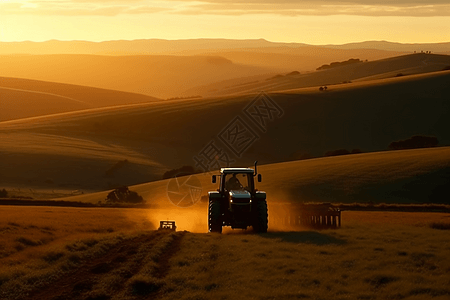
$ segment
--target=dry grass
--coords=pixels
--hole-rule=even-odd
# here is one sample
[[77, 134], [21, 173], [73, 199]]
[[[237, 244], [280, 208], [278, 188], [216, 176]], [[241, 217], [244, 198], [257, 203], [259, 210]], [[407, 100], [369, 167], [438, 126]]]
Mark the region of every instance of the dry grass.
[[[248, 299], [428, 299], [447, 299], [450, 295], [450, 279], [446, 275], [450, 270], [450, 261], [448, 254], [450, 247], [450, 240], [446, 232], [431, 229], [427, 226], [418, 226], [418, 220], [422, 214], [394, 213], [390, 214], [397, 222], [385, 224], [382, 214], [370, 212], [364, 213], [346, 212], [344, 218], [346, 226], [339, 230], [288, 232], [271, 232], [261, 235], [257, 235], [235, 232], [223, 235], [204, 234], [186, 236], [182, 243], [181, 251], [172, 259], [171, 270], [165, 281], [163, 299], [208, 299], [212, 298], [229, 299], [243, 298]], [[423, 217], [427, 221], [449, 216], [429, 214]]]
[[[415, 299], [447, 299], [450, 295], [448, 274], [450, 270], [450, 240], [446, 231], [432, 228], [430, 224], [448, 222], [450, 215], [441, 213], [343, 212], [343, 228], [336, 230], [272, 231], [266, 234], [255, 235], [248, 231], [226, 230], [223, 235], [202, 233], [162, 233], [142, 234], [140, 229], [147, 229], [151, 210], [115, 209], [27, 208], [2, 207], [1, 214], [8, 217], [1, 223], [1, 240], [11, 249], [20, 244], [23, 248], [0, 259], [0, 298], [5, 299], [17, 299], [31, 297], [70, 299], [208, 299], [212, 298], [229, 299]], [[59, 288], [55, 287], [64, 277], [68, 281]], [[48, 242], [44, 239], [49, 236], [53, 237]]]
[[2, 206], [0, 210], [2, 217], [0, 221], [0, 266], [0, 299], [16, 299], [24, 296], [38, 287], [45, 286], [69, 272], [76, 269], [87, 260], [104, 255], [120, 243], [138, 236], [144, 231], [155, 228], [149, 221], [148, 210], [92, 209], [56, 208], [44, 207], [12, 207]]
[[45, 248], [61, 244], [81, 238], [96, 238], [103, 235], [112, 234], [136, 230], [145, 230], [154, 229], [155, 227], [149, 220], [147, 211], [141, 210], [100, 209], [57, 208], [53, 207], [24, 207], [2, 206], [0, 210], [2, 217], [0, 221], [0, 237], [2, 242], [0, 248], [0, 259], [14, 260], [16, 255], [24, 255], [39, 252], [41, 248]]

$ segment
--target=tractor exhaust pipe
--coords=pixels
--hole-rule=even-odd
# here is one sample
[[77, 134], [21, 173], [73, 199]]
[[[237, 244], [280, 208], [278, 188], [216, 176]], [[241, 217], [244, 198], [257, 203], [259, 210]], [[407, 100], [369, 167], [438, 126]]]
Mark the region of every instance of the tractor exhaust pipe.
[[254, 176], [258, 175], [257, 174], [257, 162], [259, 161], [255, 161], [254, 166]]

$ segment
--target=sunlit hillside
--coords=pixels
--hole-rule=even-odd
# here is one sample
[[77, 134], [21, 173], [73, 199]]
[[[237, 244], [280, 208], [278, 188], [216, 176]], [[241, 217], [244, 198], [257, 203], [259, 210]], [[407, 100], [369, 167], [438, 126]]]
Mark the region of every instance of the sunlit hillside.
[[[398, 77], [440, 71], [450, 67], [450, 56], [433, 54], [418, 53], [388, 58], [372, 61], [367, 61], [361, 60], [361, 62], [312, 72], [299, 72], [294, 73], [290, 72], [280, 73], [275, 76], [262, 78], [262, 77], [237, 80], [230, 80], [192, 89], [187, 92], [208, 95], [241, 94], [262, 91], [276, 91], [308, 87], [316, 87], [327, 85], [345, 84], [350, 82]], [[322, 64], [317, 63], [313, 69], [319, 68]], [[326, 64], [333, 63], [329, 60]]]
[[412, 52], [372, 49], [336, 49], [325, 47], [291, 43], [273, 43], [262, 40], [162, 40], [112, 41], [97, 43], [81, 41], [61, 41], [0, 43], [0, 62], [2, 66], [0, 76], [24, 78], [118, 90], [143, 94], [161, 98], [186, 97], [197, 96], [198, 87], [214, 85], [206, 90], [200, 89], [202, 97], [212, 94], [208, 90], [223, 89], [221, 82], [232, 80], [231, 85], [254, 81], [262, 81], [277, 74], [295, 71], [305, 72], [314, 70], [322, 64], [354, 58], [372, 61], [396, 56]]
[[0, 76], [31, 79], [117, 90], [148, 95], [160, 98], [168, 98], [182, 96], [196, 96], [196, 95], [183, 95], [184, 90], [200, 85], [209, 84], [217, 81], [234, 78], [273, 73], [270, 69], [262, 67], [237, 64], [225, 58], [218, 56], [185, 56], [163, 55], [106, 56], [102, 55], [57, 54], [53, 55], [6, 55], [0, 56], [0, 63], [2, 67], [0, 71]]
[[[319, 202], [346, 203], [365, 203], [369, 202], [378, 203], [448, 203], [446, 187], [450, 179], [450, 146], [442, 148], [390, 151], [322, 158], [265, 165], [258, 166], [258, 171], [263, 177], [263, 181], [257, 184], [257, 189], [267, 191], [269, 204], [282, 203]], [[168, 195], [169, 179], [129, 187], [144, 197], [148, 204], [159, 208], [174, 209], [173, 216], [168, 216], [174, 218], [177, 212]], [[108, 192], [102, 192], [65, 198], [63, 200], [96, 203], [105, 199]], [[217, 184], [212, 184], [210, 174], [198, 174], [194, 176], [200, 180], [203, 194], [217, 189]], [[204, 209], [204, 203], [199, 202], [197, 206], [192, 207], [193, 210]], [[184, 177], [178, 180], [182, 184], [189, 177]], [[211, 174], [219, 174], [217, 171]]]
[[[271, 98], [283, 112], [266, 119], [265, 128], [257, 127], [242, 110], [251, 103], [256, 95], [191, 100], [159, 101], [133, 106], [105, 108], [0, 123], [0, 153], [9, 160], [2, 160], [0, 174], [5, 185], [33, 188], [103, 190], [118, 184], [136, 184], [160, 179], [165, 171], [187, 165], [195, 165], [194, 157], [201, 157], [202, 150], [212, 141], [227, 152], [234, 165], [251, 165], [255, 159], [267, 164], [312, 157], [319, 157], [330, 151], [340, 149], [359, 149], [364, 152], [385, 150], [391, 142], [405, 139], [418, 134], [436, 136], [441, 146], [450, 144], [450, 119], [448, 83], [450, 76], [449, 71], [427, 75], [409, 76], [378, 81], [354, 83], [329, 88], [325, 93], [314, 88], [269, 94]], [[239, 158], [224, 143], [224, 129], [238, 116], [252, 128], [254, 140]]]
[[275, 71], [284, 72], [301, 71], [301, 72], [314, 70], [319, 66], [334, 61], [341, 61], [353, 58], [358, 58], [371, 61], [393, 57], [411, 52], [388, 51], [371, 49], [331, 49], [326, 47], [314, 46], [290, 47], [286, 45], [282, 47], [239, 48], [235, 49], [205, 50], [200, 49], [196, 50], [174, 52], [174, 54], [181, 55], [214, 55], [226, 58], [236, 63], [257, 66], [269, 67]]
[[0, 96], [1, 100], [0, 121], [12, 120], [16, 119], [46, 115], [100, 107], [144, 103], [160, 100], [146, 95], [145, 95], [81, 86], [15, 78], [0, 77]]

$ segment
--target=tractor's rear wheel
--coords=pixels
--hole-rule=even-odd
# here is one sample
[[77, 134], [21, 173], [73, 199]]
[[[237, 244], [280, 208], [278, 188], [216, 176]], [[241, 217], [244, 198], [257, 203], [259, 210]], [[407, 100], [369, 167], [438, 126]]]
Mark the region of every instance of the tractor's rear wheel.
[[210, 201], [209, 204], [209, 215], [208, 220], [209, 232], [223, 233], [222, 232], [222, 221], [221, 206], [219, 201]]
[[264, 199], [264, 201], [258, 201], [256, 204], [256, 214], [253, 227], [254, 230], [259, 233], [266, 233], [268, 229], [268, 214], [267, 203]]

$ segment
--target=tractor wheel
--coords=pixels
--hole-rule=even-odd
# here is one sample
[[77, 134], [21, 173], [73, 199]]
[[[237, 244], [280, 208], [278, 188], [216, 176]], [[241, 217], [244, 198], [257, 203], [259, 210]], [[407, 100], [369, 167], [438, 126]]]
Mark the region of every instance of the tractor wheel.
[[264, 201], [258, 201], [256, 204], [256, 214], [254, 223], [253, 228], [256, 232], [261, 233], [266, 233], [268, 229], [268, 214], [267, 203], [264, 199]]
[[208, 220], [209, 232], [211, 232], [222, 233], [222, 229], [221, 210], [221, 206], [219, 201], [210, 201], [209, 204], [209, 209], [208, 211], [209, 215]]

